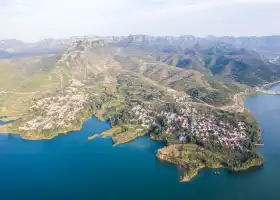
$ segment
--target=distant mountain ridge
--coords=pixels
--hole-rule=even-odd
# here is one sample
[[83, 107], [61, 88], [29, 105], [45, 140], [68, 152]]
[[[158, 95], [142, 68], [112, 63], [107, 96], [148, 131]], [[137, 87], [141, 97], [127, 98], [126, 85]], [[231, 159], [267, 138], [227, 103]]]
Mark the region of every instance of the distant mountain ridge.
[[[257, 86], [280, 79], [280, 67], [278, 62], [271, 62], [271, 57], [276, 58], [271, 55], [266, 57], [267, 54], [262, 54], [265, 48], [270, 48], [270, 46], [266, 46], [260, 51], [256, 51], [257, 48], [252, 49], [254, 43], [255, 47], [260, 46], [258, 41], [263, 39], [257, 38], [255, 43], [252, 42], [253, 38], [249, 40], [248, 38], [232, 38], [228, 37], [217, 38], [219, 37], [198, 38], [189, 36], [173, 37], [160, 37], [136, 36], [130, 36], [130, 40], [125, 39], [117, 43], [122, 46], [129, 45], [143, 51], [148, 52], [157, 57], [157, 60], [165, 63], [169, 65], [181, 68], [197, 70], [203, 72], [207, 72], [227, 78], [237, 82], [251, 86]], [[274, 47], [277, 49], [273, 52], [276, 56], [280, 51], [280, 48], [276, 48], [277, 42]], [[266, 40], [261, 43], [263, 45], [268, 40], [265, 36]], [[270, 37], [274, 38], [279, 39], [275, 35]]]
[[222, 77], [251, 86], [259, 86], [280, 79], [280, 64], [279, 60], [280, 50], [280, 36], [248, 37], [220, 37], [210, 36], [203, 38], [188, 35], [176, 37], [168, 36], [128, 35], [130, 36], [110, 36], [106, 37], [92, 36], [72, 37], [61, 39], [47, 39], [34, 43], [26, 43], [16, 40], [4, 40], [0, 41], [0, 59], [22, 58], [26, 57], [41, 56], [49, 54], [56, 54], [61, 52], [74, 42], [79, 41], [104, 41], [126, 51], [129, 56], [134, 56], [138, 57], [142, 54], [148, 54], [153, 57], [155, 57], [157, 62], [161, 62], [171, 66], [175, 66], [184, 69], [190, 69]]
[[140, 35], [118, 36], [93, 36], [90, 35], [86, 36], [76, 36], [65, 38], [58, 39], [52, 38], [44, 39], [44, 40], [32, 43], [26, 43], [19, 40], [14, 39], [8, 40], [0, 40], [0, 50], [4, 50], [7, 48], [11, 48], [20, 47], [29, 46], [37, 46], [41, 44], [45, 45], [64, 44], [70, 45], [72, 42], [85, 39], [91, 41], [103, 39], [109, 42], [118, 42], [126, 40], [130, 40], [135, 44], [143, 44], [143, 42], [149, 42], [155, 44], [159, 44], [181, 45], [185, 46], [189, 45], [191, 46], [199, 44], [205, 44], [222, 43], [229, 44], [238, 48], [243, 48], [255, 51], [263, 55], [268, 56], [275, 56], [280, 55], [280, 35], [255, 37], [257, 36], [246, 37], [242, 37], [222, 36], [224, 37], [208, 36], [203, 38], [190, 35], [177, 36], [158, 36]]

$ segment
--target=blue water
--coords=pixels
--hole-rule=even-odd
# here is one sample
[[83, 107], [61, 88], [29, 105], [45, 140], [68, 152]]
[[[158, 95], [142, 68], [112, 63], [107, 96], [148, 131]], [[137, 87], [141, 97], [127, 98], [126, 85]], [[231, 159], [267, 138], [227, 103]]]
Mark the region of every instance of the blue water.
[[[280, 161], [280, 96], [266, 95], [261, 95], [248, 98], [245, 105], [260, 121], [262, 136], [265, 146], [259, 149], [266, 159], [264, 167], [241, 173], [232, 173], [222, 170], [220, 176], [213, 175], [213, 170], [202, 170], [196, 178], [187, 183], [179, 183], [179, 171], [175, 166], [157, 161], [155, 157], [155, 151], [163, 145], [152, 141], [146, 137], [138, 139], [130, 143], [116, 147], [112, 147], [112, 140], [98, 138], [89, 142], [86, 137], [94, 133], [100, 133], [110, 128], [110, 123], [102, 122], [94, 118], [85, 122], [82, 129], [54, 139], [50, 141], [23, 141], [17, 135], [0, 136], [0, 200], [26, 199], [31, 200], [50, 199], [57, 200], [71, 199], [75, 200], [98, 199], [120, 199], [124, 200], [139, 199], [163, 199], [174, 199], [178, 198], [202, 200], [206, 199], [221, 200], [261, 200], [265, 199], [272, 200], [280, 200], [280, 175], [279, 171]], [[280, 91], [280, 86], [273, 88]]]
[[[5, 122], [0, 120], [0, 126], [7, 124], [10, 124], [14, 122], [16, 120], [13, 120]], [[1, 119], [1, 118], [0, 117], [0, 119]]]

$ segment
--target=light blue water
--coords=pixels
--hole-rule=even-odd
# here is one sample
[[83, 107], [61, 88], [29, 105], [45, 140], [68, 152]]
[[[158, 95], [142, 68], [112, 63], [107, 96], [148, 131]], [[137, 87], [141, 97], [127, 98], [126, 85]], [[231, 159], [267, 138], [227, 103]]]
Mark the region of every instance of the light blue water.
[[0, 126], [7, 124], [10, 124], [14, 122], [14, 120], [5, 122], [0, 120]]
[[[92, 199], [120, 199], [124, 200], [137, 199], [173, 199], [180, 198], [184, 199], [243, 200], [264, 200], [280, 200], [280, 176], [279, 172], [280, 162], [280, 96], [262, 95], [249, 98], [246, 102], [247, 108], [259, 119], [262, 130], [262, 138], [265, 144], [260, 150], [266, 159], [264, 167], [241, 173], [229, 173], [223, 170], [220, 176], [213, 175], [213, 170], [202, 170], [196, 178], [187, 183], [180, 183], [178, 170], [175, 166], [159, 162], [155, 157], [155, 151], [163, 145], [152, 141], [145, 137], [134, 141], [130, 143], [113, 148], [111, 140], [98, 138], [92, 141], [87, 141], [87, 137], [94, 133], [100, 133], [110, 128], [109, 123], [101, 122], [94, 118], [86, 121], [82, 129], [54, 139], [50, 141], [23, 141], [17, 136], [0, 136], [0, 200], [25, 199], [32, 200], [49, 199], [56, 200], [73, 199], [77, 200]], [[280, 91], [280, 86], [273, 88]]]

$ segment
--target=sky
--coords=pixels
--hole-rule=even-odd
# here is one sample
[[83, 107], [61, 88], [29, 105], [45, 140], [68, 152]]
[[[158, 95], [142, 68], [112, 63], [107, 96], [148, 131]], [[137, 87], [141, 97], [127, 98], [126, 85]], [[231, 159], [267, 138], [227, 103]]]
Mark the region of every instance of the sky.
[[174, 36], [185, 35], [193, 35], [203, 37], [208, 35], [225, 36], [250, 36], [273, 35], [280, 35], [280, 28], [279, 24], [280, 16], [280, 0], [0, 0], [0, 40], [5, 39], [17, 39], [30, 42], [48, 38], [58, 38], [74, 36], [93, 35], [103, 36], [114, 35], [144, 34], [153, 35], [170, 35]]

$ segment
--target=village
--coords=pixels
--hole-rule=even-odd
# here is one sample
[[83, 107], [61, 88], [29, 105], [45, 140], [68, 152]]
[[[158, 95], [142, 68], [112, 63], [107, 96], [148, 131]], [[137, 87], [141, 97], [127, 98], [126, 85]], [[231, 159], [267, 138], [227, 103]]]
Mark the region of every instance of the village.
[[243, 150], [244, 146], [244, 141], [248, 139], [246, 132], [246, 124], [240, 121], [237, 126], [220, 120], [212, 114], [208, 112], [200, 112], [182, 97], [176, 97], [176, 103], [178, 103], [180, 112], [179, 114], [162, 110], [161, 112], [153, 113], [156, 111], [149, 111], [144, 108], [140, 105], [136, 105], [136, 106], [132, 108], [132, 112], [135, 114], [136, 118], [131, 120], [132, 124], [133, 122], [140, 121], [143, 128], [147, 129], [152, 126], [155, 122], [155, 117], [164, 117], [167, 121], [168, 126], [164, 128], [166, 129], [164, 134], [168, 135], [177, 134], [178, 136], [178, 140], [183, 143], [187, 143], [187, 136], [191, 136], [196, 138], [200, 138], [202, 144], [206, 144], [207, 141], [214, 138], [216, 143], [222, 147], [234, 150]]
[[72, 80], [70, 85], [68, 87], [64, 88], [63, 92], [51, 97], [47, 97], [39, 100], [31, 107], [31, 110], [38, 114], [30, 120], [24, 123], [23, 126], [20, 126], [19, 129], [24, 131], [53, 130], [58, 128], [62, 129], [71, 127], [73, 122], [77, 118], [77, 114], [83, 110], [84, 104], [88, 101], [89, 97], [88, 95], [81, 91], [79, 91], [79, 87], [84, 85], [76, 80]]

